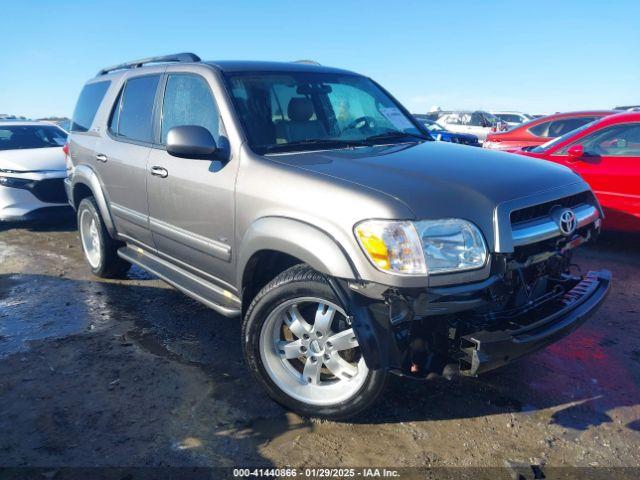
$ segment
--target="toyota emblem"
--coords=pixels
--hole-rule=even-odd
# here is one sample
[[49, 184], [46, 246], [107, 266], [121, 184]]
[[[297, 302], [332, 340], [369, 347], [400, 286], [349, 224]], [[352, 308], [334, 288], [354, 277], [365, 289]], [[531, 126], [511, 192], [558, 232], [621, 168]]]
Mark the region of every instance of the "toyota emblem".
[[558, 225], [561, 232], [564, 236], [568, 236], [572, 234], [576, 229], [577, 225], [577, 219], [575, 213], [570, 208], [565, 208], [559, 213], [558, 220]]

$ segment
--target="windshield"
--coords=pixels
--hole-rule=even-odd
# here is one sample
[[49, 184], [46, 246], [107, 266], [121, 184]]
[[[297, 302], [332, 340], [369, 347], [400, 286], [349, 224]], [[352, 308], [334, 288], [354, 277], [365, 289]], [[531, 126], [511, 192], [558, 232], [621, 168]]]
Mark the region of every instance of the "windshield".
[[26, 149], [60, 147], [64, 146], [66, 139], [66, 133], [61, 129], [52, 125], [50, 126], [30, 125], [10, 126], [0, 125], [0, 150]]
[[388, 143], [428, 140], [408, 115], [372, 81], [362, 76], [326, 73], [292, 72], [276, 73], [254, 73], [232, 74], [227, 76], [235, 105], [248, 137], [251, 148], [259, 154], [282, 152], [350, 147]]
[[591, 126], [596, 121], [593, 121], [582, 126], [576, 129], [570, 131], [561, 136], [555, 138], [530, 150], [531, 152], [538, 153], [542, 153], [547, 151], [554, 146], [561, 143], [565, 140], [583, 131]]

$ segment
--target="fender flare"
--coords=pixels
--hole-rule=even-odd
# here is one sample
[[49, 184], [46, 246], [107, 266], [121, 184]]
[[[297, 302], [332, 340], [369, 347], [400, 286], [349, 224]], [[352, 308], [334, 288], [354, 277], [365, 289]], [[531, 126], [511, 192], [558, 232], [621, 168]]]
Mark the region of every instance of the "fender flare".
[[69, 193], [71, 203], [75, 206], [74, 191], [77, 184], [85, 184], [92, 192], [97, 204], [104, 223], [107, 230], [113, 238], [117, 238], [117, 233], [115, 227], [102, 186], [96, 173], [91, 167], [85, 164], [82, 164], [75, 167], [70, 178], [71, 189]]
[[244, 273], [249, 260], [258, 252], [268, 250], [281, 252], [297, 258], [319, 272], [338, 278], [349, 279], [355, 279], [359, 278], [355, 267], [344, 250], [336, 240], [323, 230], [302, 221], [286, 217], [274, 217], [261, 217], [252, 223], [244, 236], [238, 250], [239, 254], [237, 272], [237, 285], [243, 285]]

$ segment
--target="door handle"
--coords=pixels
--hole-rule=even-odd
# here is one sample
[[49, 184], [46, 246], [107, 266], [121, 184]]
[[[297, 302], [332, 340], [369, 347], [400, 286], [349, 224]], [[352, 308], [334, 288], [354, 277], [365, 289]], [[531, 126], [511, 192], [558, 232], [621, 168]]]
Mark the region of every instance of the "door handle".
[[104, 163], [107, 162], [107, 156], [103, 154], [96, 154], [95, 159], [96, 157], [96, 160]]
[[151, 167], [150, 172], [152, 175], [157, 176], [162, 178], [166, 178], [168, 175], [168, 171], [164, 168], [158, 166], [155, 166]]

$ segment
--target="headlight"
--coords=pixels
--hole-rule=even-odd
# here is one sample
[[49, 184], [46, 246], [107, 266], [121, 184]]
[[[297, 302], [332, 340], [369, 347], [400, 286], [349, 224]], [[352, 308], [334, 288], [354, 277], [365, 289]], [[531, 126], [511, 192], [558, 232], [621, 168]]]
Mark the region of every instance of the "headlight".
[[470, 222], [460, 219], [445, 219], [441, 220], [427, 220], [418, 222], [373, 220], [361, 222], [355, 226], [355, 234], [364, 251], [375, 266], [382, 271], [404, 275], [421, 275], [453, 272], [481, 268], [485, 264], [487, 257], [487, 250], [481, 231]]
[[0, 176], [0, 186], [12, 187], [13, 188], [24, 188], [28, 186], [34, 180], [4, 176]]
[[415, 226], [422, 244], [426, 263], [430, 273], [439, 273], [450, 272], [480, 268], [485, 264], [487, 256], [487, 249], [482, 235], [479, 229], [470, 222], [459, 219], [444, 219], [442, 220], [428, 220], [415, 222]]
[[392, 273], [408, 275], [426, 275], [427, 269], [419, 238], [413, 222], [405, 221], [395, 221], [369, 220], [356, 225], [355, 230], [356, 236], [366, 254], [378, 269]]

